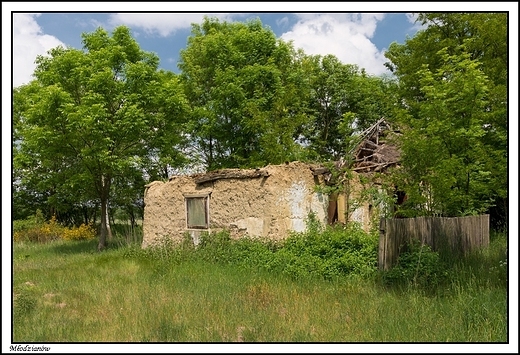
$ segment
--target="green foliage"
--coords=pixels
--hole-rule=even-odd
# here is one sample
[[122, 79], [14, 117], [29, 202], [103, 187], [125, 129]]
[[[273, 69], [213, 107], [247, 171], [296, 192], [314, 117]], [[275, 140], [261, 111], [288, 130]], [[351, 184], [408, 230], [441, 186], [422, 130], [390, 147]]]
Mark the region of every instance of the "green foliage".
[[35, 286], [31, 283], [25, 283], [13, 289], [14, 294], [13, 305], [13, 312], [15, 318], [23, 317], [31, 315], [37, 307], [38, 301], [37, 303], [36, 293], [34, 290]]
[[420, 72], [421, 77], [419, 85], [425, 97], [418, 110], [418, 116], [407, 121], [408, 128], [402, 140], [402, 158], [404, 169], [400, 171], [402, 184], [409, 194], [409, 203], [428, 214], [437, 214], [451, 216], [457, 216], [482, 213], [490, 206], [489, 198], [493, 181], [492, 165], [487, 154], [481, 138], [485, 135], [485, 125], [487, 118], [486, 79], [478, 68], [478, 63], [469, 60], [468, 55], [449, 56], [445, 51], [441, 57], [444, 64], [434, 72], [425, 67]]
[[358, 142], [354, 133], [363, 131], [382, 117], [389, 117], [395, 83], [387, 78], [370, 76], [355, 65], [342, 63], [333, 54], [323, 56], [309, 56], [305, 58], [306, 64], [306, 69], [310, 82], [309, 114], [313, 117], [305, 128], [303, 135], [309, 143], [309, 155], [314, 159], [323, 161], [344, 159], [349, 157]]
[[406, 245], [400, 253], [396, 265], [391, 269], [383, 273], [383, 282], [388, 285], [412, 286], [427, 290], [434, 290], [439, 286], [448, 281], [450, 276], [447, 265], [442, 262], [438, 252], [433, 252], [428, 245], [421, 244], [420, 241], [415, 240]]
[[129, 206], [143, 194], [142, 179], [136, 178], [136, 174], [146, 171], [150, 177], [156, 176], [168, 166], [184, 163], [179, 150], [182, 140], [180, 126], [185, 118], [187, 104], [180, 84], [175, 76], [158, 69], [159, 60], [155, 54], [142, 51], [130, 34], [129, 28], [122, 26], [114, 28], [111, 37], [103, 28], [83, 35], [84, 50], [59, 47], [50, 50], [47, 56], [39, 56], [36, 61], [35, 81], [13, 90], [14, 130], [17, 143], [13, 159], [17, 194], [23, 193], [39, 197], [38, 202], [43, 202], [53, 215], [94, 205], [101, 206], [100, 249], [106, 245], [106, 217], [114, 187], [118, 188], [118, 205]]
[[[16, 231], [13, 231], [13, 241], [18, 242], [33, 242], [44, 243], [49, 242], [60, 239], [60, 233], [62, 228], [56, 223], [56, 219], [54, 218], [47, 222], [39, 220], [37, 216], [36, 218], [31, 218], [25, 221], [19, 222], [15, 224], [17, 224]], [[38, 222], [34, 224], [34, 220], [38, 220]]]
[[276, 38], [275, 34], [258, 20], [241, 23], [220, 22], [217, 18], [205, 18], [202, 24], [192, 24], [192, 33], [188, 40], [187, 48], [181, 51], [179, 66], [181, 74], [192, 109], [189, 130], [196, 150], [208, 170], [229, 167], [254, 167], [294, 160], [300, 150], [295, 141], [301, 127], [307, 120], [304, 103], [309, 90], [298, 52], [294, 50], [290, 44]]
[[197, 255], [201, 257], [204, 260], [212, 262], [223, 262], [225, 263], [233, 261], [230, 260], [233, 253], [232, 248], [232, 241], [229, 233], [225, 231], [219, 231], [221, 232], [203, 233], [201, 237], [200, 243], [198, 247]]
[[285, 240], [282, 251], [275, 255], [273, 262], [269, 267], [297, 279], [313, 277], [322, 277], [328, 279], [346, 276], [359, 276], [366, 277], [371, 275], [375, 272], [377, 265], [377, 239], [363, 231], [359, 225], [353, 223], [347, 226], [328, 227], [321, 231], [316, 231], [311, 228], [305, 233], [293, 234]]
[[42, 213], [41, 210], [37, 210], [35, 214], [25, 219], [15, 220], [13, 222], [13, 233], [19, 232], [23, 232], [33, 228], [39, 227], [45, 222], [45, 218]]
[[203, 235], [201, 242], [197, 247], [196, 253], [196, 257], [201, 258], [206, 261], [235, 265], [241, 269], [260, 268], [272, 258], [273, 253], [277, 251], [279, 247], [278, 243], [261, 238], [246, 237], [238, 239], [231, 239], [230, 234], [226, 231], [221, 231]]
[[82, 240], [90, 240], [96, 238], [96, 233], [93, 227], [90, 225], [81, 224], [80, 226], [68, 228], [58, 223], [55, 217], [52, 217], [49, 221], [45, 222], [40, 212], [35, 215], [25, 220], [13, 221], [13, 240], [16, 242], [32, 242], [45, 243], [61, 239], [62, 240], [73, 240], [77, 241]]
[[411, 216], [439, 214], [449, 216], [471, 215], [489, 211], [493, 205], [503, 203], [507, 193], [507, 81], [507, 14], [441, 13], [421, 13], [417, 19], [426, 27], [403, 44], [393, 43], [385, 55], [390, 61], [387, 65], [399, 79], [399, 95], [401, 99], [394, 113], [402, 128], [403, 138], [401, 144], [403, 169], [396, 176], [396, 183], [408, 194], [408, 200], [402, 211], [404, 215]]
[[188, 237], [182, 244], [174, 244], [167, 238], [156, 246], [141, 250], [132, 248], [127, 252], [127, 256], [149, 259], [160, 263], [159, 268], [189, 260], [201, 260], [208, 263], [215, 263], [234, 266], [243, 270], [264, 270], [275, 274], [288, 276], [295, 279], [314, 279], [318, 278], [333, 279], [347, 276], [368, 277], [376, 272], [377, 264], [377, 235], [366, 234], [357, 223], [345, 226], [323, 228], [319, 222], [310, 215], [307, 231], [303, 233], [295, 233], [282, 241], [274, 241], [261, 238], [244, 237], [237, 239], [232, 239], [227, 231], [214, 232], [202, 234], [199, 245], [195, 246]]
[[293, 234], [283, 241], [276, 242], [255, 238], [243, 238], [236, 240], [232, 240], [226, 231], [204, 235], [194, 254], [206, 261], [237, 265], [242, 268], [255, 268], [262, 269], [297, 279], [321, 278], [330, 279], [345, 276], [367, 276], [375, 272], [377, 261], [377, 242], [376, 238], [366, 233], [357, 225], [322, 229], [321, 225], [310, 217], [307, 232]]
[[401, 253], [398, 258], [397, 265], [388, 271], [384, 272], [382, 279], [384, 284], [388, 286], [410, 286], [430, 291], [434, 291], [444, 282], [448, 279], [448, 271], [441, 261], [437, 252], [433, 252], [428, 245], [420, 245], [420, 241], [412, 244], [407, 251]]

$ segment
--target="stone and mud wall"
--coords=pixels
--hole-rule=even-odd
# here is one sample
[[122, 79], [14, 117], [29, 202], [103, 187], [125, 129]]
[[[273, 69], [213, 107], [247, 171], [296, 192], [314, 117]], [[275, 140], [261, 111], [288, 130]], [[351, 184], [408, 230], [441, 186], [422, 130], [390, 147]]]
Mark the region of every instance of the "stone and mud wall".
[[[264, 237], [276, 240], [285, 238], [290, 231], [305, 231], [308, 214], [313, 212], [323, 224], [327, 224], [328, 196], [317, 191], [315, 187], [323, 183], [323, 176], [314, 175], [310, 165], [299, 162], [293, 162], [281, 165], [270, 165], [261, 169], [263, 173], [256, 177], [240, 178], [220, 178], [208, 181], [199, 175], [171, 177], [169, 182], [153, 182], [146, 187], [143, 232], [143, 247], [160, 243], [166, 238], [175, 241], [182, 241], [187, 231], [196, 243], [202, 232], [209, 231], [229, 230], [232, 236], [236, 238], [246, 235]], [[197, 195], [209, 195], [209, 229], [187, 229], [185, 196], [194, 196]]]

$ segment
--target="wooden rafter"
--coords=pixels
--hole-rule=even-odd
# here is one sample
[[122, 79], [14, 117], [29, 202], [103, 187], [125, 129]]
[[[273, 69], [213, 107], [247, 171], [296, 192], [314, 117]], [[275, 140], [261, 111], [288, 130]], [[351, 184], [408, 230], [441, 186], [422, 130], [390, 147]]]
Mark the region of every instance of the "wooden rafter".
[[229, 170], [219, 170], [207, 173], [201, 176], [194, 179], [195, 183], [198, 184], [221, 179], [242, 179], [249, 178], [268, 177], [269, 175], [268, 171], [264, 169], [247, 170], [231, 169]]

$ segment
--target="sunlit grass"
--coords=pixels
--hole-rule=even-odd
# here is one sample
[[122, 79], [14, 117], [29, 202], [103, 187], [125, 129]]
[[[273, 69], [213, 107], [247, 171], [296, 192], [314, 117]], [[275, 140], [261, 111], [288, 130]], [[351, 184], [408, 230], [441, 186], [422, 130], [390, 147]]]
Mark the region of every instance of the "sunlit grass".
[[505, 284], [484, 278], [501, 276], [496, 270], [482, 276], [481, 264], [499, 268], [504, 254], [500, 239], [486, 251], [465, 263], [459, 263], [454, 266], [459, 275], [437, 292], [427, 292], [413, 286], [389, 288], [380, 283], [377, 278], [345, 277], [328, 280], [316, 278], [296, 279], [255, 267], [248, 268], [231, 263], [211, 262], [197, 256], [195, 251], [158, 254], [142, 251], [136, 246], [112, 247], [101, 253], [95, 252], [96, 241], [57, 241], [46, 244], [16, 243], [14, 247], [14, 320], [13, 339], [17, 342], [507, 342], [507, 301]]

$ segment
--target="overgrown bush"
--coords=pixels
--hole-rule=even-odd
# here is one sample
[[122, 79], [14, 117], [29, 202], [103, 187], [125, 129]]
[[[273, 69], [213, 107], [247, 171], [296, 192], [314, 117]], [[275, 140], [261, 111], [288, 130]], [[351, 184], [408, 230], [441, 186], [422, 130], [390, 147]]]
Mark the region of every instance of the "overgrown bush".
[[79, 227], [67, 228], [63, 227], [60, 237], [65, 240], [88, 240], [96, 238], [96, 233], [92, 225], [81, 224]]
[[44, 243], [59, 239], [66, 240], [88, 240], [93, 239], [97, 236], [93, 226], [83, 224], [77, 227], [68, 228], [58, 223], [55, 216], [52, 217], [50, 221], [45, 222], [42, 217], [38, 212], [36, 215], [26, 220], [20, 221], [14, 221], [13, 226], [13, 240], [17, 242], [23, 241]]
[[297, 279], [318, 277], [328, 279], [349, 275], [367, 276], [375, 273], [377, 269], [377, 237], [364, 232], [358, 224], [350, 224], [349, 226], [323, 227], [311, 215], [307, 222], [307, 231], [302, 233], [292, 233], [287, 239], [277, 242], [259, 238], [244, 237], [233, 241], [227, 231], [204, 234], [199, 245], [195, 251], [195, 256], [207, 261], [232, 264], [242, 268], [256, 268], [283, 274]]
[[383, 273], [383, 280], [386, 285], [412, 286], [427, 289], [433, 289], [447, 281], [449, 277], [448, 267], [441, 259], [438, 252], [432, 251], [431, 247], [422, 243], [416, 239], [407, 244], [401, 252], [397, 260], [397, 264], [391, 269]]
[[266, 263], [272, 258], [272, 254], [278, 247], [276, 242], [261, 238], [245, 236], [239, 239], [232, 239], [228, 231], [220, 231], [218, 232], [206, 233], [202, 234], [200, 243], [195, 250], [195, 256], [206, 261], [230, 264], [233, 264], [241, 268], [257, 267]]
[[171, 264], [190, 259], [197, 259], [212, 263], [231, 264], [241, 269], [259, 269], [288, 276], [295, 279], [322, 278], [329, 279], [346, 276], [369, 276], [375, 274], [377, 269], [377, 253], [378, 241], [377, 236], [364, 232], [358, 224], [351, 224], [347, 226], [323, 227], [311, 217], [307, 222], [307, 231], [302, 233], [293, 233], [287, 239], [280, 241], [275, 241], [263, 238], [245, 236], [239, 239], [232, 239], [228, 231], [205, 233], [201, 234], [200, 243], [195, 247], [188, 237], [184, 243], [174, 244], [167, 238], [156, 246], [141, 250], [133, 248], [126, 251], [128, 256], [153, 260], [161, 263], [162, 267], [166, 264]]
[[29, 230], [41, 227], [45, 223], [45, 219], [41, 210], [37, 210], [35, 214], [25, 219], [21, 220], [13, 220], [13, 231], [15, 239], [20, 238], [23, 233]]
[[377, 269], [377, 237], [363, 231], [361, 227], [354, 222], [346, 226], [335, 226], [322, 229], [314, 228], [308, 228], [306, 232], [293, 234], [286, 239], [281, 250], [275, 254], [272, 261], [267, 267], [278, 270], [283, 273], [295, 278], [305, 278], [311, 276], [318, 276], [328, 279], [344, 276], [369, 276], [375, 273]]

